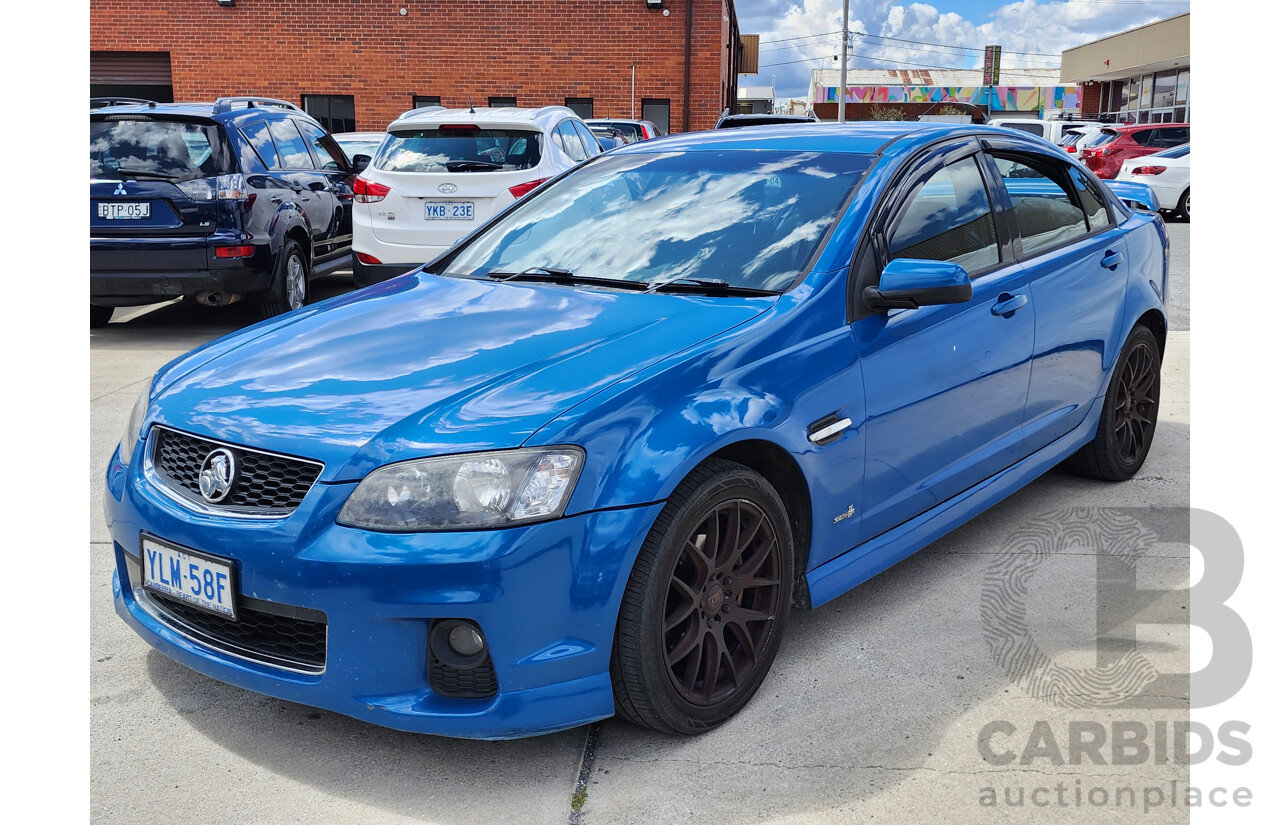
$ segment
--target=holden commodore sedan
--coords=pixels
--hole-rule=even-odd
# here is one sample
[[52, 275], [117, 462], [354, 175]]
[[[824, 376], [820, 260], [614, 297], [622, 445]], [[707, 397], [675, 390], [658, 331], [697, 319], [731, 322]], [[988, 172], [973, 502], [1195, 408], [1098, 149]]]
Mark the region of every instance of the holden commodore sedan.
[[1165, 332], [1168, 238], [1158, 214], [1132, 207], [1056, 146], [1016, 133], [947, 124], [822, 125], [696, 133], [622, 147], [566, 173], [510, 206], [433, 262], [399, 277], [248, 328], [186, 354], [161, 369], [139, 399], [107, 472], [106, 515], [114, 539], [116, 611], [145, 641], [169, 657], [223, 682], [399, 729], [461, 737], [506, 738], [555, 731], [617, 714], [658, 731], [693, 734], [725, 722], [759, 690], [781, 645], [790, 610], [816, 608], [918, 550], [1060, 463], [1099, 480], [1124, 481], [1141, 467], [1155, 436]]

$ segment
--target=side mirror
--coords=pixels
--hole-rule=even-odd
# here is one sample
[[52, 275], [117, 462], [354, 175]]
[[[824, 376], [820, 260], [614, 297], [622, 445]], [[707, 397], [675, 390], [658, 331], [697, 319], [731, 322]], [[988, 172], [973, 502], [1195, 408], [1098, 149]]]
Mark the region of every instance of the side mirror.
[[972, 285], [966, 270], [959, 264], [942, 261], [903, 258], [891, 261], [882, 272], [879, 285], [865, 287], [862, 299], [871, 310], [880, 311], [896, 308], [914, 309], [924, 306], [967, 302], [972, 296]]
[[358, 174], [364, 171], [368, 166], [371, 161], [371, 156], [366, 154], [356, 154], [352, 160], [352, 170], [354, 174]]

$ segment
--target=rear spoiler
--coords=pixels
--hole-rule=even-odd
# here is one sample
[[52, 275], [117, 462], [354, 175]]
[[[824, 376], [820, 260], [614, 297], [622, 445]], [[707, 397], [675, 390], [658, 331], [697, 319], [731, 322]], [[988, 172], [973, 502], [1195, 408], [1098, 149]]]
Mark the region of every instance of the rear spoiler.
[[1150, 187], [1146, 184], [1127, 181], [1103, 180], [1127, 207], [1141, 211], [1158, 212], [1159, 208], [1158, 200]]

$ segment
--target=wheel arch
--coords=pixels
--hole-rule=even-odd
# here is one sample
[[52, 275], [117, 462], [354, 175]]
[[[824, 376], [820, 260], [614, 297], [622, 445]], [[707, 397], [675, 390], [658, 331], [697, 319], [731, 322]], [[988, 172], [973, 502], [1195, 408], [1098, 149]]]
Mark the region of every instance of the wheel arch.
[[1151, 330], [1158, 343], [1160, 355], [1162, 359], [1165, 353], [1167, 332], [1167, 320], [1160, 310], [1152, 308], [1136, 319], [1135, 326], [1144, 326]]

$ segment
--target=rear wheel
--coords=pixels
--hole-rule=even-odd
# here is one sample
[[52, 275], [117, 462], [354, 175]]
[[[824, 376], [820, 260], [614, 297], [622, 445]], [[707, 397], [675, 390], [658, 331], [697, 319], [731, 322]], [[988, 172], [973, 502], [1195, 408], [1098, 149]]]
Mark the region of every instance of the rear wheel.
[[90, 328], [99, 328], [108, 324], [114, 312], [114, 308], [94, 305], [91, 304], [90, 311]]
[[696, 469], [672, 494], [641, 549], [622, 602], [611, 665], [616, 707], [620, 714], [634, 723], [665, 733], [694, 734], [722, 724], [747, 703], [761, 685], [778, 650], [789, 611], [793, 584], [793, 540], [784, 504], [765, 479], [742, 465], [716, 459]]
[[1065, 462], [1067, 469], [1085, 476], [1114, 481], [1128, 480], [1140, 469], [1150, 450], [1157, 423], [1160, 389], [1160, 351], [1154, 334], [1145, 326], [1137, 326], [1130, 334], [1115, 366], [1105, 399], [1101, 417], [1094, 439]]
[[307, 304], [310, 298], [309, 265], [301, 246], [295, 240], [287, 239], [277, 259], [277, 265], [270, 296], [260, 304], [263, 318], [269, 318], [283, 313], [301, 308]]
[[1182, 195], [1176, 208], [1175, 215], [1185, 220], [1190, 220], [1190, 187]]

